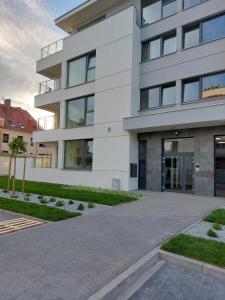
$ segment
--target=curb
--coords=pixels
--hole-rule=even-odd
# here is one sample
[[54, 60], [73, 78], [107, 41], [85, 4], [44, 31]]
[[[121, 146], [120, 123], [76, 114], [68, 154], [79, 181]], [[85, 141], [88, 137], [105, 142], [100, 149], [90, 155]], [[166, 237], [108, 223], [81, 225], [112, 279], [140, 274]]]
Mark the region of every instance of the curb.
[[157, 247], [145, 256], [143, 257], [122, 273], [117, 277], [107, 284], [102, 288], [94, 294], [87, 299], [90, 300], [114, 300], [116, 299], [128, 290], [141, 275], [153, 267], [159, 260], [159, 250]]
[[188, 269], [202, 273], [202, 274], [210, 276], [215, 278], [221, 280], [225, 281], [225, 269], [209, 264], [205, 263], [189, 258], [175, 254], [171, 253], [161, 250], [159, 250], [159, 255], [160, 259], [176, 265], [181, 266]]

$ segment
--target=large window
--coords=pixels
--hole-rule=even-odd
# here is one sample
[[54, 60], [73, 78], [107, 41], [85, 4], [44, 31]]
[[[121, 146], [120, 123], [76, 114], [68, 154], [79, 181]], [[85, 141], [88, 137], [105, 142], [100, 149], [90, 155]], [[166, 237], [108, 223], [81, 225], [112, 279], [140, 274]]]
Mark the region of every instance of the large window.
[[66, 141], [65, 144], [65, 156], [64, 165], [65, 169], [84, 170], [92, 170], [93, 149], [93, 140], [74, 140], [70, 141]]
[[3, 133], [3, 143], [9, 143], [9, 134], [7, 134]]
[[172, 105], [176, 103], [176, 86], [175, 82], [164, 85], [155, 87], [142, 90], [141, 89], [140, 102], [140, 109], [142, 110], [154, 108], [166, 105]]
[[164, 55], [170, 54], [176, 52], [176, 32], [172, 32], [161, 37], [143, 43], [142, 48], [142, 61], [145, 61], [157, 58]]
[[183, 3], [183, 7], [184, 9], [194, 6], [203, 2], [207, 0], [184, 0]]
[[72, 128], [84, 126], [93, 125], [94, 123], [94, 96], [88, 96], [88, 97], [71, 100], [67, 102], [66, 126], [68, 128]]
[[176, 13], [176, 0], [142, 0], [142, 25], [149, 24], [150, 24], [159, 20], [162, 18], [169, 16], [175, 13]]
[[185, 80], [183, 83], [183, 102], [198, 101], [200, 97], [200, 91], [199, 86], [200, 88], [199, 82], [199, 78], [195, 78], [193, 79]]
[[206, 20], [193, 26], [188, 27], [184, 29], [184, 48], [188, 48], [199, 44], [209, 42], [220, 38], [225, 37], [225, 15], [222, 15]]
[[88, 82], [95, 80], [96, 57], [96, 56], [95, 52], [87, 55], [77, 59], [72, 60], [68, 62], [68, 87], [70, 87], [74, 86]]
[[203, 100], [208, 100], [219, 97], [225, 97], [225, 72], [221, 73], [219, 73], [208, 75], [203, 76], [195, 78], [189, 79], [183, 81], [183, 102], [187, 102]]

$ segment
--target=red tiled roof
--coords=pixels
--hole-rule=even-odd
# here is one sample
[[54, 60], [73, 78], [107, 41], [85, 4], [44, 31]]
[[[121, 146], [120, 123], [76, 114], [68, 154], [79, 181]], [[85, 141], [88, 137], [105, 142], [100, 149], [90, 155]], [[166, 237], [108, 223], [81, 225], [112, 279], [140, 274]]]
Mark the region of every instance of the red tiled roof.
[[0, 127], [11, 130], [15, 130], [23, 132], [28, 132], [32, 133], [32, 132], [37, 130], [37, 121], [25, 110], [19, 107], [13, 107], [11, 106], [11, 102], [10, 100], [6, 100], [5, 99], [4, 104], [0, 104], [0, 119], [4, 119], [4, 127], [0, 126]]

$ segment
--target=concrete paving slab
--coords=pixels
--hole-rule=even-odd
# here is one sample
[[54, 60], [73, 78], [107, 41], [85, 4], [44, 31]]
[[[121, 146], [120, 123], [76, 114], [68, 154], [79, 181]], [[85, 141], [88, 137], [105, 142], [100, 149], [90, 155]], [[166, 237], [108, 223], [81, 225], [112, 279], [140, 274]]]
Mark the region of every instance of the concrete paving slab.
[[169, 263], [165, 263], [155, 272], [134, 295], [129, 298], [129, 300], [191, 300], [213, 300], [215, 299], [220, 300], [224, 300], [225, 294], [225, 282], [217, 279], [215, 279], [197, 272], [179, 267]]
[[180, 231], [214, 208], [224, 204], [224, 199], [201, 197], [180, 194], [160, 193], [150, 193], [144, 193], [143, 198], [139, 201], [109, 208], [91, 215], [72, 219], [39, 227], [0, 238], [0, 299], [8, 300], [45, 299], [52, 299], [81, 300], [86, 299], [112, 280], [170, 236]]
[[0, 222], [3, 221], [9, 220], [12, 219], [18, 218], [18, 216], [19, 215], [15, 214], [1, 210], [0, 211]]

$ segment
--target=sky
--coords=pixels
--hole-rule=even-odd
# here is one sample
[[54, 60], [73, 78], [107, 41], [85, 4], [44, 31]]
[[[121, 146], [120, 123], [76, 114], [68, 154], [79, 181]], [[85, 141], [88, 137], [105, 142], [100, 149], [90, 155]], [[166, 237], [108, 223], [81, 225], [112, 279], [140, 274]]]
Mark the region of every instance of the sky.
[[27, 110], [36, 118], [50, 114], [48, 112], [44, 112], [33, 107], [34, 103], [34, 97], [38, 92], [38, 83], [46, 80], [46, 78], [35, 73], [36, 62], [40, 57], [40, 49], [45, 46], [66, 36], [65, 32], [55, 26], [54, 21], [56, 18], [84, 2], [84, 0], [0, 0], [0, 90], [0, 101], [6, 98], [11, 98], [13, 106], [20, 106]]

